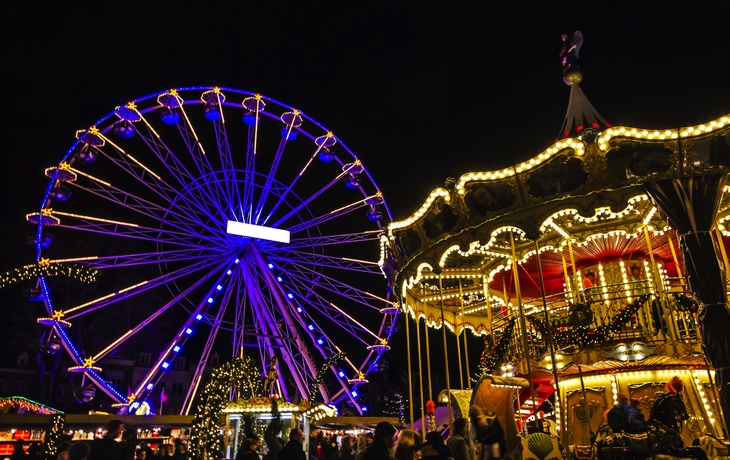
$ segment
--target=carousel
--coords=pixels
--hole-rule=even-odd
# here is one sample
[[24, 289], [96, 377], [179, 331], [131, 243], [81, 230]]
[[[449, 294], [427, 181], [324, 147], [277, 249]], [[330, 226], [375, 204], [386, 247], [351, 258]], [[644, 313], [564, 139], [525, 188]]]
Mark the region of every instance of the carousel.
[[[658, 129], [610, 125], [596, 111], [578, 85], [582, 76], [567, 72], [565, 80], [571, 87], [570, 101], [559, 139], [528, 160], [505, 169], [467, 173], [434, 190], [411, 217], [391, 223], [382, 239], [384, 266], [403, 309], [416, 324], [406, 322], [406, 333], [416, 339], [409, 353], [410, 370], [429, 377], [413, 387], [423, 402], [433, 398], [431, 375], [445, 370], [446, 388], [436, 402], [448, 407], [449, 419], [477, 409], [497, 417], [503, 428], [507, 453], [521, 443], [527, 458], [560, 458], [565, 451], [577, 456], [627, 455], [633, 451], [613, 435], [607, 441], [599, 434], [607, 413], [626, 395], [648, 422], [643, 439], [674, 439], [671, 446], [650, 447], [644, 458], [660, 453], [689, 457], [703, 457], [689, 446], [699, 443], [716, 445], [703, 450], [713, 458], [721, 454], [730, 414], [726, 387], [730, 370], [730, 316], [727, 305], [730, 198], [727, 180], [730, 164], [730, 114], [699, 125]], [[668, 392], [683, 404], [667, 415], [671, 428], [660, 423]], [[445, 363], [431, 362], [434, 335], [443, 341]], [[427, 408], [410, 406], [416, 418], [428, 419]], [[469, 369], [470, 356], [481, 354], [479, 369]], [[485, 347], [477, 349], [468, 335], [481, 336]], [[456, 334], [456, 348], [446, 340], [447, 334]], [[504, 451], [490, 456], [510, 457]], [[602, 445], [603, 451], [588, 446]]]

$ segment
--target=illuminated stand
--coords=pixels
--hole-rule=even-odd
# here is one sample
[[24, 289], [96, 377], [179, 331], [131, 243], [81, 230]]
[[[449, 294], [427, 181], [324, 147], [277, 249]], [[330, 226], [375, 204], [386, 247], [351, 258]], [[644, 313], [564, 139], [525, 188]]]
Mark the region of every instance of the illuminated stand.
[[[362, 413], [357, 389], [387, 348], [399, 311], [387, 294], [382, 268], [382, 233], [391, 216], [386, 201], [365, 165], [335, 134], [299, 110], [262, 95], [235, 89], [209, 86], [172, 89], [144, 96], [121, 105], [86, 129], [79, 130], [71, 147], [45, 173], [49, 180], [37, 211], [26, 216], [35, 227], [33, 242], [37, 263], [64, 269], [78, 263], [84, 275], [103, 271], [108, 290], [93, 296], [82, 294], [76, 303], [63, 309], [56, 308], [45, 269], [27, 271], [37, 281], [32, 298], [45, 304], [46, 314], [38, 322], [47, 327], [46, 338], [62, 344], [74, 363], [74, 369], [116, 401], [124, 413], [156, 412], [149, 395], [159, 387], [163, 373], [174, 370], [179, 357], [192, 356], [197, 364], [179, 413], [190, 414], [212, 354], [225, 346], [233, 357], [255, 354], [259, 363], [267, 363], [276, 356], [282, 396], [286, 399], [308, 394], [321, 366], [344, 349], [326, 331], [344, 331], [348, 354], [330, 363], [327, 377], [337, 384], [319, 385], [318, 392], [325, 404], [347, 404]], [[173, 325], [159, 355], [130, 395], [109, 383], [104, 370], [104, 360], [160, 323]], [[78, 319], [94, 319], [99, 311], [135, 307], [132, 328], [118, 335], [79, 345], [68, 330]], [[99, 252], [48, 260], [47, 253], [53, 242], [91, 239]], [[189, 337], [203, 334], [202, 349], [190, 350]]]
[[[245, 415], [254, 415], [256, 422], [262, 424], [259, 431], [263, 431], [263, 426], [272, 419], [270, 402], [268, 398], [254, 398], [249, 400], [229, 404], [223, 411], [226, 417], [225, 428], [227, 436], [225, 445], [226, 453], [225, 458], [235, 458], [242, 435], [242, 420]], [[334, 407], [322, 404], [312, 407], [304, 400], [298, 406], [291, 403], [280, 403], [279, 410], [284, 428], [282, 432], [287, 433], [290, 428], [299, 427], [308, 434], [310, 425], [325, 417], [333, 417], [338, 414]], [[306, 435], [304, 441], [304, 451], [308, 452], [309, 435]]]
[[[541, 412], [554, 421], [563, 445], [585, 445], [620, 392], [642, 400], [646, 419], [660, 386], [676, 374], [685, 383], [684, 400], [691, 417], [682, 434], [686, 446], [706, 433], [722, 438], [728, 413], [720, 407], [713, 361], [721, 367], [728, 356], [702, 353], [699, 308], [703, 295], [713, 315], [723, 313], [724, 303], [713, 304], [700, 280], [726, 286], [719, 269], [687, 278], [689, 260], [729, 267], [727, 222], [730, 218], [730, 197], [725, 182], [730, 164], [730, 114], [700, 125], [656, 130], [607, 125], [601, 117], [589, 117], [580, 110], [594, 111], [581, 91], [571, 88], [571, 106], [559, 140], [528, 160], [500, 170], [467, 173], [434, 190], [412, 216], [389, 224], [386, 237], [386, 272], [405, 313], [416, 322], [405, 333], [416, 336], [417, 350], [409, 350], [411, 367], [426, 377], [449, 368], [460, 380], [446, 379], [447, 391], [468, 390], [482, 374], [502, 375], [507, 364], [528, 382], [515, 401], [516, 421], [530, 422]], [[429, 333], [456, 333], [457, 348], [443, 346], [448, 360], [442, 364], [430, 360]], [[691, 251], [694, 236], [678, 235], [673, 222], [684, 224], [685, 213], [702, 225], [702, 248]], [[721, 318], [704, 325], [704, 333], [722, 345], [728, 322]], [[417, 381], [412, 393], [420, 392], [420, 401], [433, 400], [432, 381]], [[485, 347], [471, 348], [467, 335], [484, 337]], [[480, 370], [469, 369], [469, 355], [481, 354]], [[671, 208], [673, 203], [690, 204], [680, 212]], [[694, 200], [676, 198], [672, 189]]]

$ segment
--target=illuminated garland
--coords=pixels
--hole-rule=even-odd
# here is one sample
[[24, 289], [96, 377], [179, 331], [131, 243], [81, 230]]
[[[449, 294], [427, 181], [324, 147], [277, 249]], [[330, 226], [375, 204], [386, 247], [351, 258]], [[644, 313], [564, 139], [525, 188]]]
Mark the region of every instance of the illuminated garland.
[[[574, 345], [585, 347], [599, 346], [605, 342], [609, 336], [619, 333], [625, 324], [633, 320], [633, 317], [648, 299], [648, 294], [635, 299], [633, 303], [621, 308], [618, 314], [614, 316], [609, 325], [595, 328], [588, 326], [570, 326], [553, 329], [553, 340], [556, 347], [562, 348]], [[504, 360], [508, 345], [513, 336], [516, 319], [506, 324], [502, 335], [493, 348], [483, 352], [480, 358], [479, 370], [480, 374], [490, 373]], [[527, 321], [538, 330], [542, 337], [547, 337], [547, 329], [544, 321], [532, 316], [527, 316]]]
[[57, 412], [53, 416], [51, 429], [45, 435], [41, 450], [45, 458], [55, 458], [61, 443], [61, 439], [65, 425], [65, 414], [62, 412]]
[[12, 396], [4, 398], [0, 398], [0, 407], [10, 404], [21, 409], [43, 415], [56, 414], [63, 413], [63, 412], [21, 396]]
[[219, 421], [224, 409], [228, 403], [231, 389], [234, 385], [238, 393], [238, 397], [248, 399], [260, 394], [262, 390], [262, 384], [255, 361], [249, 356], [235, 358], [230, 363], [226, 363], [212, 371], [211, 377], [203, 392], [192, 424], [188, 450], [190, 458], [211, 460], [220, 458], [223, 446], [223, 439], [220, 432]]
[[339, 360], [344, 359], [346, 355], [342, 352], [338, 352], [338, 353], [330, 357], [319, 369], [314, 382], [311, 384], [308, 396], [308, 400], [313, 404], [317, 395], [317, 391], [322, 382], [323, 377], [327, 372], [329, 368], [333, 365]]
[[97, 270], [78, 264], [70, 264], [50, 263], [44, 259], [37, 264], [29, 265], [11, 270], [0, 275], [0, 289], [12, 284], [24, 281], [34, 280], [41, 276], [48, 276], [63, 275], [69, 277], [88, 283], [96, 281]]

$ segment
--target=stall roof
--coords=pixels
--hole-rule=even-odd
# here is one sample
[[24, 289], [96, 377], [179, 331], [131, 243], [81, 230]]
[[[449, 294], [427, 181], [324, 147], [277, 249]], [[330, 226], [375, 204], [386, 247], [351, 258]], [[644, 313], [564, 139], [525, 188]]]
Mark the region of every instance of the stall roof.
[[[105, 415], [96, 414], [92, 415], [84, 414], [67, 414], [65, 418], [66, 427], [97, 427], [102, 426], [112, 420], [120, 420], [130, 426], [180, 427], [192, 425], [193, 416], [168, 415], [150, 416], [144, 416], [105, 414]], [[0, 427], [9, 427], [14, 428], [28, 426], [46, 426], [51, 424], [53, 415], [21, 414], [0, 414]]]

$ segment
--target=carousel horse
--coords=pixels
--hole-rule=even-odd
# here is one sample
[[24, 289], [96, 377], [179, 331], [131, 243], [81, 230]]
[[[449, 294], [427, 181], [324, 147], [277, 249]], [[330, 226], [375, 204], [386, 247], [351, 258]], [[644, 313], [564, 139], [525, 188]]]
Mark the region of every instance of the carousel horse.
[[611, 430], [602, 425], [596, 438], [596, 448], [598, 460], [619, 459], [643, 459], [661, 454], [682, 458], [693, 458], [701, 460], [708, 460], [705, 451], [698, 447], [686, 447], [681, 437], [681, 422], [689, 418], [686, 407], [682, 399], [681, 392], [684, 386], [679, 378], [675, 377], [667, 385], [668, 392], [657, 397], [651, 409], [646, 433], [630, 434], [625, 432], [606, 434], [606, 430]]

